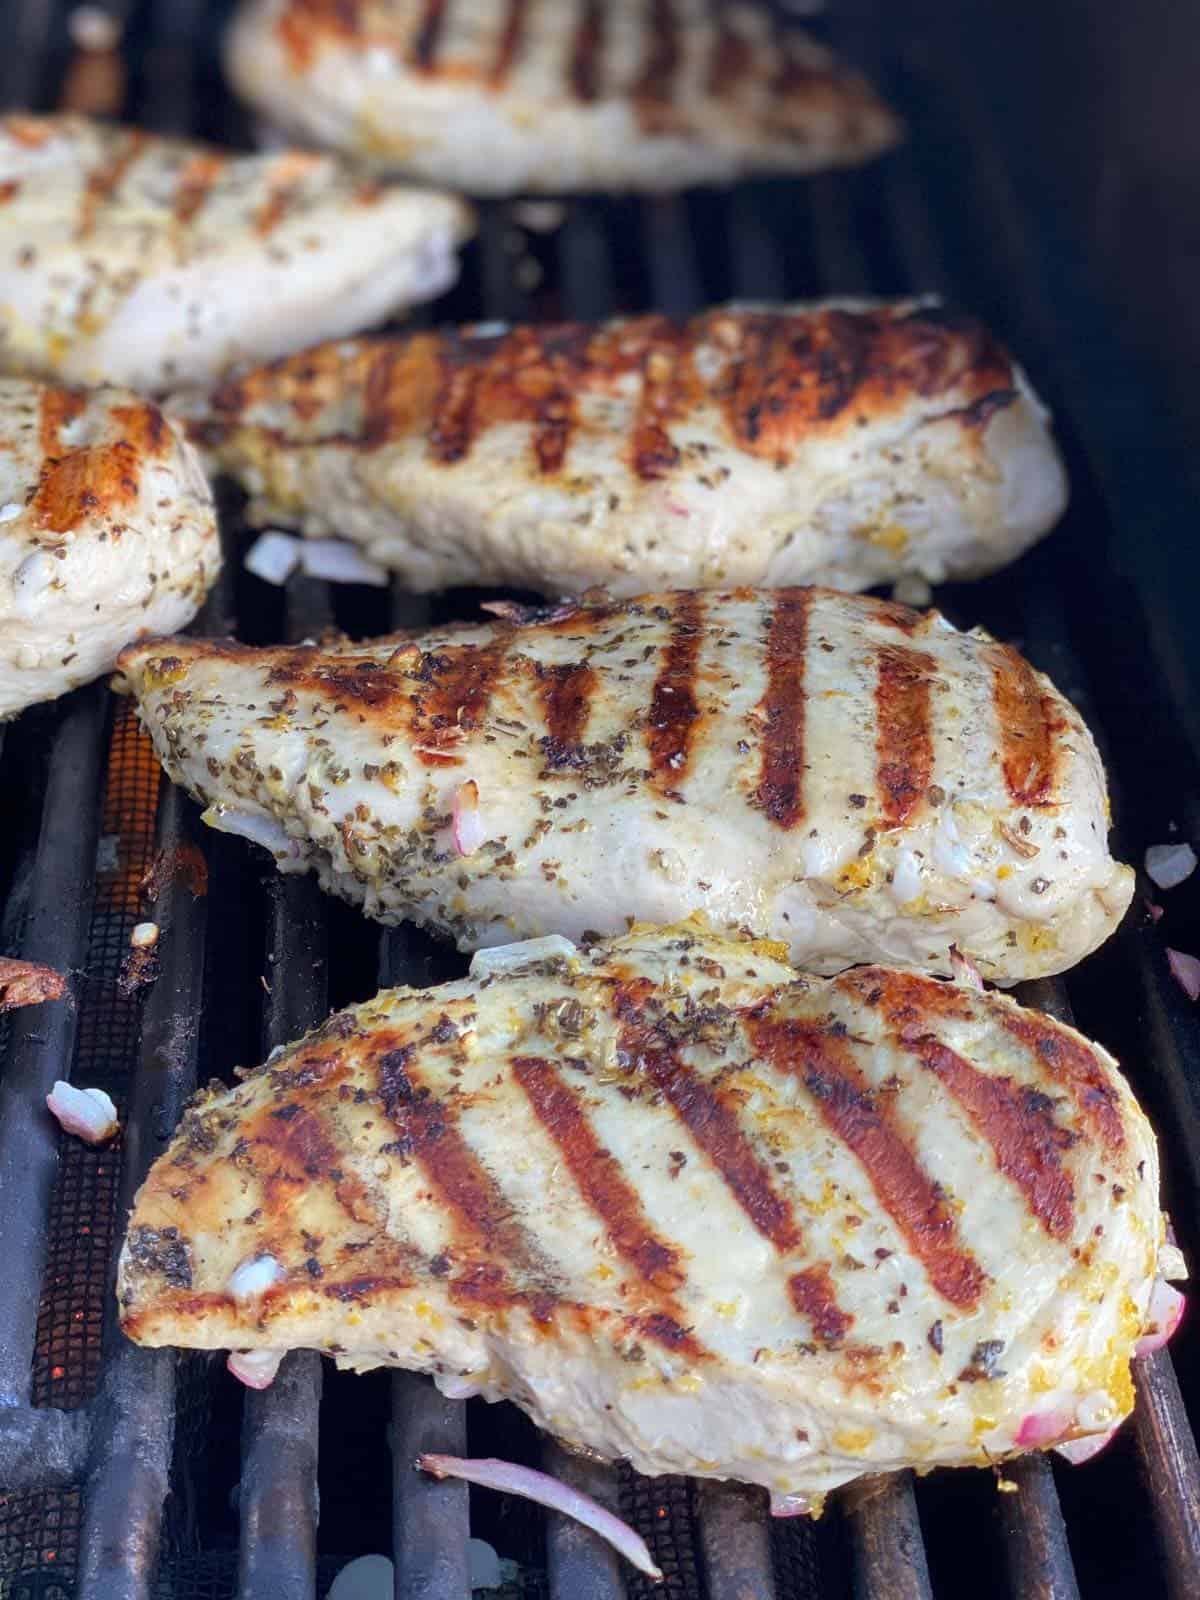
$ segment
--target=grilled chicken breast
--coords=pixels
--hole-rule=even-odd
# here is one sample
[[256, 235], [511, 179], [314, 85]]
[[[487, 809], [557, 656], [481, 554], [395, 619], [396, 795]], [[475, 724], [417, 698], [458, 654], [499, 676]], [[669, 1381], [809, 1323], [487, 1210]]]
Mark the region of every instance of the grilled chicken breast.
[[348, 151], [373, 164], [479, 194], [606, 189], [660, 190], [732, 179], [750, 170], [804, 172], [867, 159], [894, 142], [899, 126], [867, 84], [802, 34], [775, 30], [761, 5], [726, 6], [718, 17], [704, 0], [355, 0], [248, 0], [230, 32], [226, 64], [235, 87], [273, 122], [307, 140]]
[[1164, 1237], [1154, 1137], [1110, 1056], [1077, 1034], [1000, 996], [877, 967], [829, 980], [798, 978], [769, 947], [679, 929], [646, 931], [582, 952], [506, 951], [503, 966], [430, 991], [393, 990], [334, 1018], [237, 1085], [202, 1092], [136, 1198], [117, 1286], [125, 1333], [145, 1345], [325, 1350], [356, 1369], [388, 1363], [432, 1372], [445, 1392], [513, 1399], [554, 1435], [648, 1471], [730, 1477], [813, 1498], [865, 1471], [986, 1462], [1029, 1444], [1107, 1430], [1132, 1409], [1129, 1357], [1144, 1328]]
[[474, 948], [536, 933], [622, 932], [631, 919], [667, 924], [702, 910], [719, 926], [743, 927], [782, 941], [797, 964], [823, 973], [873, 959], [948, 972], [952, 942], [998, 983], [1064, 970], [1106, 938], [1129, 904], [1134, 875], [1108, 855], [1104, 773], [1086, 726], [1055, 688], [1010, 648], [893, 604], [816, 590], [665, 594], [619, 604], [561, 608], [524, 627], [510, 621], [334, 647], [253, 648], [180, 638], [130, 647], [118, 664], [169, 775], [207, 807], [206, 820], [264, 843], [284, 870], [315, 869], [322, 883], [387, 922], [409, 916]]
[[212, 396], [178, 396], [174, 404], [214, 463], [251, 491], [253, 517], [352, 540], [419, 591], [459, 583], [507, 583], [561, 596], [601, 584], [618, 595], [654, 588], [814, 582], [855, 590], [916, 573], [932, 581], [977, 576], [1008, 563], [1052, 526], [1066, 503], [1066, 481], [1043, 410], [1019, 369], [978, 324], [932, 305], [910, 303], [721, 308], [680, 324], [657, 314], [603, 325], [428, 332], [324, 346], [229, 383]]
[[154, 392], [178, 383], [212, 384], [238, 362], [268, 360], [314, 340], [358, 332], [411, 303], [441, 293], [456, 277], [455, 246], [470, 231], [466, 210], [455, 198], [430, 192], [381, 187], [356, 176], [330, 157], [292, 151], [251, 157], [68, 115], [34, 118], [23, 114], [0, 119], [0, 369], [88, 384], [115, 382]]
[[156, 407], [124, 389], [106, 388], [89, 393], [18, 379], [0, 379], [0, 718], [63, 693], [111, 669], [121, 648], [136, 638], [184, 626], [198, 610], [221, 565], [217, 526], [210, 492], [193, 449]]

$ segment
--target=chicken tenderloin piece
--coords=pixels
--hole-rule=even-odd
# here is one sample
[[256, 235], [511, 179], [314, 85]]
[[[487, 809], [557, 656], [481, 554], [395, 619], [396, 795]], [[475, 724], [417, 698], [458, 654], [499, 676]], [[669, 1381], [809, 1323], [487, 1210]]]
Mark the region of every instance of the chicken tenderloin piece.
[[227, 38], [226, 64], [236, 90], [273, 123], [304, 141], [343, 150], [374, 166], [482, 195], [583, 190], [671, 190], [692, 184], [724, 182], [753, 171], [805, 173], [869, 159], [896, 142], [900, 126], [866, 82], [797, 30], [777, 30], [759, 3], [713, 7], [705, 0], [367, 0], [246, 0]]
[[118, 665], [169, 776], [204, 805], [207, 822], [265, 844], [284, 871], [316, 870], [321, 883], [385, 922], [410, 917], [471, 949], [532, 935], [622, 932], [631, 920], [668, 924], [702, 910], [718, 927], [743, 928], [781, 941], [797, 965], [826, 974], [869, 960], [950, 973], [952, 945], [1003, 985], [1069, 968], [1109, 935], [1130, 903], [1134, 874], [1108, 854], [1105, 776], [1091, 737], [1075, 709], [1011, 648], [894, 604], [819, 589], [655, 594], [623, 603], [563, 606], [523, 625], [510, 619], [358, 644], [252, 649], [229, 642], [170, 639], [131, 647]]
[[428, 332], [327, 345], [233, 381], [214, 394], [180, 394], [172, 403], [215, 469], [232, 474], [252, 495], [251, 519], [351, 540], [419, 592], [459, 584], [520, 586], [558, 597], [599, 585], [620, 596], [670, 588], [817, 582], [852, 591], [916, 574], [931, 582], [979, 576], [1011, 562], [1055, 524], [1066, 502], [1066, 480], [1043, 410], [1020, 370], [979, 324], [930, 303], [832, 304], [717, 309], [680, 324], [657, 314], [604, 324]]
[[0, 370], [92, 385], [113, 382], [153, 392], [179, 384], [214, 384], [236, 364], [269, 360], [313, 341], [356, 333], [448, 288], [457, 274], [455, 247], [472, 231], [467, 209], [453, 196], [371, 183], [331, 157], [304, 152], [247, 155], [67, 115], [36, 117], [19, 114], [0, 118]]
[[216, 516], [210, 491], [192, 446], [156, 406], [123, 389], [105, 388], [89, 392], [0, 377], [0, 718], [9, 717], [32, 703], [52, 699], [111, 670], [122, 647], [141, 637], [184, 627], [199, 609], [221, 565]]
[[1165, 1245], [1154, 1136], [1110, 1056], [1071, 1030], [998, 995], [895, 970], [868, 967], [833, 979], [800, 979], [770, 947], [689, 929], [647, 930], [581, 951], [557, 939], [475, 957], [470, 978], [430, 990], [394, 989], [337, 1016], [233, 1087], [203, 1090], [137, 1196], [121, 1258], [117, 1291], [125, 1334], [142, 1344], [260, 1352], [264, 1368], [290, 1348], [322, 1349], [360, 1371], [383, 1364], [429, 1371], [446, 1394], [514, 1400], [553, 1435], [646, 1472], [740, 1479], [807, 1502], [865, 1472], [969, 1464], [1109, 1430], [1133, 1409], [1130, 1358], [1159, 1316], [1161, 1277], [1181, 1275], [1178, 1252]]

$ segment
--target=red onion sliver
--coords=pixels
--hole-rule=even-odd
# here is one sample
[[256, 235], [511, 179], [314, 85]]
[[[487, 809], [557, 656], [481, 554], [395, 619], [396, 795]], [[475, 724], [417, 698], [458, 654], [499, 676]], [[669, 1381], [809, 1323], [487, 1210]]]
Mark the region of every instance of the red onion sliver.
[[950, 963], [955, 980], [983, 993], [984, 985], [982, 977], [974, 963], [960, 951], [956, 945], [951, 944], [949, 951]]
[[227, 1360], [227, 1370], [249, 1388], [260, 1390], [268, 1388], [275, 1379], [282, 1361], [284, 1352], [268, 1350], [231, 1351]]
[[1163, 907], [1144, 897], [1143, 902], [1147, 915], [1152, 923], [1156, 923], [1160, 920], [1164, 913]]
[[1186, 1304], [1185, 1296], [1160, 1278], [1154, 1285], [1147, 1312], [1148, 1330], [1135, 1346], [1135, 1356], [1145, 1356], [1163, 1347], [1175, 1333], [1182, 1318]]
[[566, 1515], [588, 1527], [614, 1547], [639, 1570], [657, 1581], [662, 1581], [663, 1574], [653, 1561], [645, 1543], [634, 1530], [592, 1499], [551, 1476], [535, 1470], [493, 1458], [468, 1459], [438, 1454], [425, 1453], [418, 1456], [415, 1464], [419, 1469], [439, 1478], [449, 1476], [526, 1498]]
[[487, 838], [479, 807], [479, 788], [474, 780], [468, 779], [459, 785], [455, 793], [452, 809], [452, 824], [455, 847], [461, 857], [470, 857]]
[[1017, 1447], [1023, 1449], [1035, 1449], [1046, 1445], [1059, 1438], [1071, 1428], [1072, 1417], [1064, 1411], [1048, 1410], [1028, 1414], [1023, 1418], [1016, 1434], [1014, 1442]]
[[1092, 1435], [1063, 1442], [1053, 1446], [1054, 1450], [1074, 1465], [1082, 1464], [1100, 1453], [1111, 1441], [1120, 1427], [1119, 1423], [1102, 1434]]
[[805, 1494], [797, 1493], [782, 1494], [773, 1492], [770, 1496], [770, 1515], [774, 1518], [786, 1518], [803, 1515], [812, 1514], [813, 1504], [811, 1498]]
[[1168, 948], [1166, 953], [1169, 967], [1173, 975], [1191, 1001], [1195, 1002], [1200, 996], [1200, 960], [1192, 955]]

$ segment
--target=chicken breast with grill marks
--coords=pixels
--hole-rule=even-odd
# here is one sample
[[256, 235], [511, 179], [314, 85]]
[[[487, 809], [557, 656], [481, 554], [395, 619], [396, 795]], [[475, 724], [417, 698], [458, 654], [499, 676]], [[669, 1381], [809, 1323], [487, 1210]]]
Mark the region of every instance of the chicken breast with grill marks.
[[118, 664], [169, 775], [205, 805], [208, 822], [266, 844], [283, 870], [315, 869], [322, 883], [386, 922], [409, 916], [471, 948], [543, 933], [621, 932], [631, 919], [667, 924], [702, 910], [716, 923], [780, 939], [798, 965], [826, 973], [866, 960], [949, 971], [952, 943], [999, 983], [1065, 970], [1108, 936], [1130, 903], [1134, 875], [1109, 855], [1104, 770], [1076, 710], [1011, 648], [896, 605], [819, 590], [664, 593], [624, 603], [564, 607], [524, 626], [509, 620], [356, 644], [259, 649], [179, 638], [131, 647]]
[[725, 308], [677, 324], [657, 314], [603, 325], [428, 333], [323, 346], [228, 384], [211, 397], [179, 395], [174, 403], [213, 462], [251, 491], [253, 518], [353, 540], [419, 591], [455, 584], [512, 584], [560, 596], [600, 584], [621, 595], [655, 588], [817, 582], [854, 591], [916, 573], [931, 581], [979, 576], [1011, 561], [1055, 523], [1066, 502], [1066, 480], [1042, 409], [1018, 367], [979, 324], [932, 304], [831, 304]]
[[246, 0], [228, 38], [227, 63], [234, 87], [273, 122], [308, 141], [335, 147], [381, 167], [480, 194], [608, 189], [660, 190], [732, 179], [749, 171], [808, 172], [870, 158], [896, 141], [898, 125], [864, 80], [797, 31], [774, 29], [763, 5], [731, 5], [715, 10], [704, 0], [352, 0]]
[[1006, 999], [918, 975], [871, 967], [830, 980], [797, 978], [772, 948], [673, 929], [643, 932], [585, 952], [505, 951], [505, 966], [430, 991], [392, 990], [337, 1016], [233, 1088], [202, 1092], [135, 1201], [117, 1285], [124, 1332], [141, 1344], [276, 1351], [314, 1347], [360, 1369], [387, 1363], [432, 1372], [445, 1393], [514, 1399], [552, 1434], [645, 1471], [740, 1479], [810, 1499], [867, 1471], [990, 1462], [1016, 1449], [1107, 1431], [1133, 1408], [1129, 1358], [1148, 1323], [1155, 1277], [1180, 1265], [1164, 1241], [1154, 1137], [1110, 1057], [1076, 1033]]
[[88, 384], [115, 382], [154, 392], [179, 383], [212, 384], [238, 363], [268, 360], [315, 340], [355, 333], [447, 288], [456, 276], [455, 246], [471, 232], [467, 209], [452, 196], [370, 183], [329, 157], [296, 151], [250, 156], [68, 115], [36, 117], [21, 114], [0, 118], [0, 370]]
[[185, 626], [200, 607], [220, 568], [220, 549], [212, 497], [193, 449], [155, 406], [124, 390], [107, 387], [90, 393], [0, 377], [0, 719], [85, 683], [111, 669], [121, 648], [139, 637]]

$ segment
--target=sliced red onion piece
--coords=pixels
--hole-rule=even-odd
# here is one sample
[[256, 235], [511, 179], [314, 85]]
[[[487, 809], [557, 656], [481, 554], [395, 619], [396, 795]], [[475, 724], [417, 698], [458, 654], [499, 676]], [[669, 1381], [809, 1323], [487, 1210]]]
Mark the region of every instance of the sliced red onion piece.
[[246, 1386], [256, 1390], [263, 1390], [270, 1386], [277, 1374], [285, 1353], [284, 1351], [260, 1350], [230, 1352], [227, 1361], [227, 1370]]
[[1150, 846], [1145, 853], [1145, 867], [1148, 875], [1160, 889], [1171, 889], [1183, 882], [1192, 874], [1197, 865], [1197, 857], [1190, 844], [1181, 842], [1170, 844]]
[[456, 850], [463, 857], [470, 857], [485, 842], [486, 834], [479, 806], [479, 792], [477, 783], [469, 778], [459, 785], [454, 796], [452, 808], [452, 831]]
[[1135, 1356], [1145, 1356], [1165, 1346], [1179, 1326], [1186, 1304], [1185, 1296], [1161, 1278], [1154, 1285], [1147, 1311], [1147, 1331], [1135, 1346]]
[[291, 535], [270, 529], [257, 538], [244, 557], [243, 564], [247, 571], [272, 585], [283, 586], [301, 561], [300, 540]]
[[785, 1518], [811, 1514], [813, 1509], [811, 1497], [801, 1493], [778, 1493], [772, 1492], [770, 1496], [770, 1515], [775, 1518]]
[[1015, 1437], [1014, 1444], [1021, 1449], [1035, 1449], [1049, 1444], [1058, 1439], [1072, 1427], [1073, 1419], [1069, 1412], [1052, 1409], [1046, 1411], [1029, 1413], [1022, 1420]]
[[548, 935], [541, 937], [482, 949], [475, 952], [471, 960], [469, 971], [471, 977], [480, 978], [513, 970], [535, 962], [558, 958], [570, 960], [577, 956], [579, 949], [562, 935]]
[[300, 552], [300, 560], [304, 571], [311, 577], [339, 583], [360, 583], [386, 588], [390, 576], [385, 568], [367, 558], [356, 545], [340, 539], [303, 540]]
[[1111, 1441], [1120, 1427], [1120, 1422], [1101, 1434], [1092, 1435], [1062, 1442], [1053, 1446], [1054, 1450], [1074, 1465], [1082, 1464], [1100, 1453]]
[[1194, 956], [1168, 947], [1166, 954], [1170, 971], [1191, 1001], [1195, 1002], [1200, 996], [1200, 960]]
[[115, 1105], [105, 1091], [97, 1088], [80, 1089], [60, 1079], [54, 1083], [51, 1093], [46, 1098], [47, 1106], [65, 1132], [75, 1135], [90, 1144], [100, 1144], [112, 1138], [119, 1128]]
[[984, 983], [982, 977], [974, 963], [960, 951], [956, 945], [952, 944], [949, 949], [950, 964], [955, 980], [980, 992], [984, 991]]
[[653, 1561], [645, 1543], [635, 1531], [594, 1500], [551, 1476], [535, 1470], [493, 1458], [468, 1459], [425, 1452], [417, 1457], [416, 1467], [438, 1478], [449, 1476], [526, 1498], [565, 1515], [590, 1528], [614, 1547], [639, 1570], [657, 1581], [662, 1581], [663, 1574]]
[[1163, 907], [1148, 899], [1143, 898], [1143, 903], [1145, 907], [1147, 915], [1152, 923], [1157, 923], [1164, 914]]

